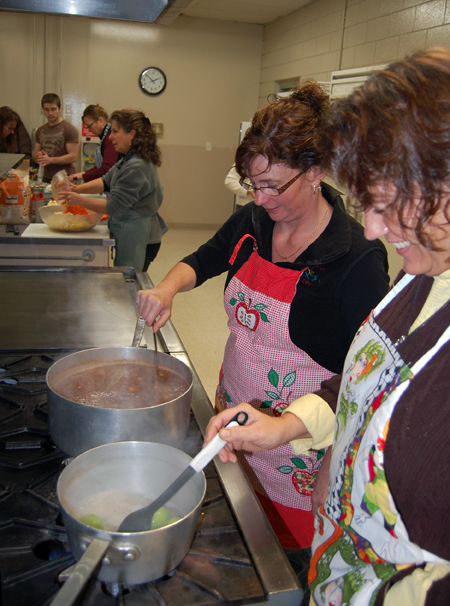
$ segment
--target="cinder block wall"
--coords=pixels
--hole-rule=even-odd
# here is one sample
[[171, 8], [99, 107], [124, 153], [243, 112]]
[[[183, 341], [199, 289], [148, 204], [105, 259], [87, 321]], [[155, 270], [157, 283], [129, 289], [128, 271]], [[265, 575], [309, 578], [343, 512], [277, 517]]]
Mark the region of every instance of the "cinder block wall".
[[[401, 58], [409, 51], [424, 47], [437, 45], [450, 46], [450, 0], [430, 0], [425, 2], [420, 0], [314, 0], [309, 4], [290, 15], [265, 26], [261, 64], [259, 107], [266, 105], [268, 95], [279, 91], [283, 83], [289, 84], [307, 78], [329, 83], [332, 71], [386, 64]], [[402, 261], [392, 245], [385, 243], [389, 252], [390, 275], [393, 280], [402, 266]]]
[[296, 12], [265, 27], [261, 68], [259, 106], [265, 105], [268, 94], [280, 91], [280, 82], [311, 77], [320, 81], [329, 81], [332, 71], [387, 63], [403, 57], [407, 51], [431, 45], [450, 45], [450, 2], [445, 0], [431, 0], [424, 2], [420, 0], [315, 0]]

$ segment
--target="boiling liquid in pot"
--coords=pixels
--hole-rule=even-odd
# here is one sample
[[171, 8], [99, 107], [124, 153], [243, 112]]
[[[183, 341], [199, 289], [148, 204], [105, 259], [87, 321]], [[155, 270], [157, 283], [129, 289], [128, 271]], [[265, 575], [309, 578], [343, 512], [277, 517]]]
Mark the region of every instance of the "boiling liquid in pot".
[[158, 364], [155, 371], [155, 365], [149, 362], [129, 360], [110, 360], [92, 364], [79, 365], [75, 368], [67, 370], [56, 375], [53, 381], [53, 388], [60, 395], [65, 398], [85, 405], [111, 409], [131, 409], [149, 407], [172, 401], [182, 395], [189, 387], [188, 381], [178, 373], [171, 369]]

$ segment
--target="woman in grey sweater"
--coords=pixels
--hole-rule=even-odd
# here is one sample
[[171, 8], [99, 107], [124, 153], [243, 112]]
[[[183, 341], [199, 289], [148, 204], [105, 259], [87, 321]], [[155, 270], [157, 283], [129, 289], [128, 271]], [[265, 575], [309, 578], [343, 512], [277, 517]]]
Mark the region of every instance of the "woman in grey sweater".
[[[103, 177], [80, 185], [72, 185], [71, 192], [65, 195], [66, 203], [79, 205], [91, 210], [108, 214], [108, 225], [116, 242], [115, 266], [132, 266], [138, 271], [146, 271], [156, 256], [160, 247], [162, 235], [167, 231], [168, 227], [158, 212], [163, 199], [163, 190], [159, 178], [157, 168], [161, 163], [161, 153], [156, 141], [156, 134], [149, 120], [142, 112], [135, 110], [121, 110], [113, 112], [111, 119], [111, 139], [117, 152], [125, 155]], [[90, 198], [79, 194], [106, 192], [106, 199]]]

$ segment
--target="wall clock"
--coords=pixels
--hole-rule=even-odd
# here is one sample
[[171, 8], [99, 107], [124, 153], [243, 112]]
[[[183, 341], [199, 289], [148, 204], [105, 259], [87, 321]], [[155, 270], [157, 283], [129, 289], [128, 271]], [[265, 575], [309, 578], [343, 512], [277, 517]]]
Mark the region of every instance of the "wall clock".
[[149, 95], [157, 95], [163, 92], [166, 86], [167, 82], [166, 77], [164, 73], [160, 68], [154, 67], [148, 67], [142, 71], [139, 77], [139, 86], [143, 92]]

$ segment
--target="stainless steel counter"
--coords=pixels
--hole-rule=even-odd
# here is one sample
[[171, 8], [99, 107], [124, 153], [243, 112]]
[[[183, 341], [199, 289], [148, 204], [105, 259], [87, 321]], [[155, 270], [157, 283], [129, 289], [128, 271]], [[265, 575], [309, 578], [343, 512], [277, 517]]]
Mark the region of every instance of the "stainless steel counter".
[[87, 232], [75, 233], [63, 233], [52, 230], [44, 224], [14, 225], [2, 225], [0, 227], [0, 265], [8, 265], [39, 266], [46, 265], [59, 266], [63, 264], [69, 266], [87, 266], [106, 267], [110, 265], [111, 248], [114, 244], [114, 239], [110, 238], [109, 231], [106, 225], [99, 225]]
[[80, 349], [103, 346], [131, 346], [136, 319], [134, 287], [130, 289], [122, 271], [105, 271], [101, 268], [86, 272], [81, 268], [64, 268], [57, 270], [50, 268], [38, 268], [32, 271], [11, 268], [8, 272], [5, 267], [0, 273], [0, 292], [9, 294], [0, 298], [0, 349]]

